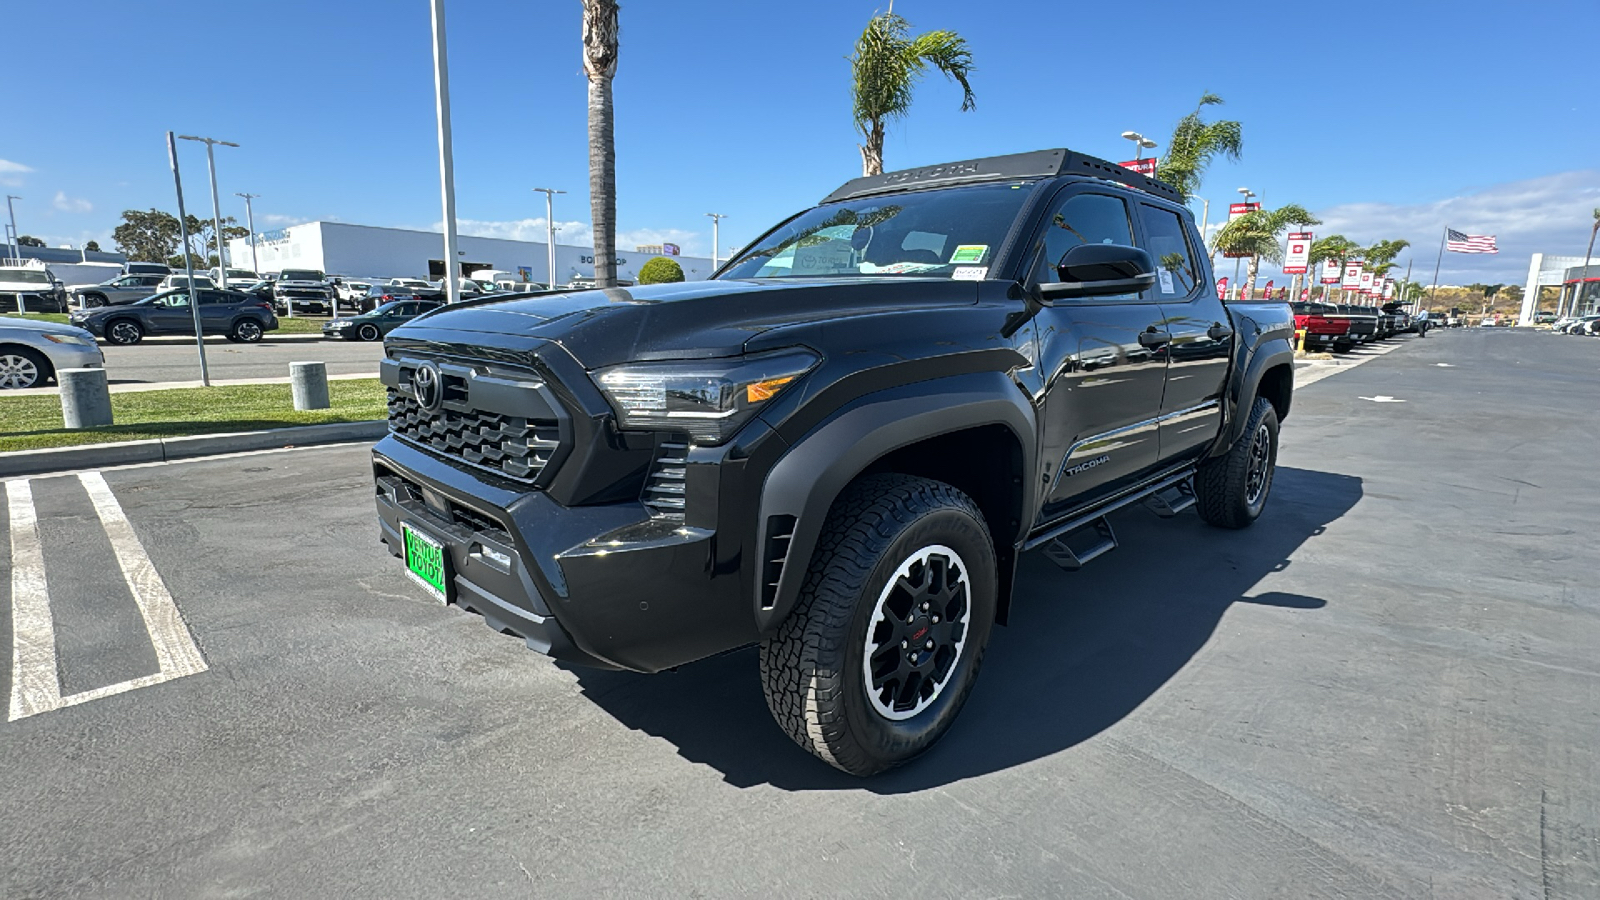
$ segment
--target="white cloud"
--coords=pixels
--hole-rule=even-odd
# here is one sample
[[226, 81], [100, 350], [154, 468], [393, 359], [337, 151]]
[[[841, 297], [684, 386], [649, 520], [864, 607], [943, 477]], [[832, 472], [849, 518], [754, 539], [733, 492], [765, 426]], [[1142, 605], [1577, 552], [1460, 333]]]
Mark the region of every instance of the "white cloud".
[[70, 198], [62, 191], [58, 191], [53, 200], [53, 206], [58, 210], [77, 213], [84, 213], [92, 211], [93, 205], [88, 200], [80, 198]]
[[1491, 186], [1473, 192], [1426, 203], [1406, 205], [1371, 202], [1344, 204], [1315, 213], [1324, 223], [1313, 230], [1320, 236], [1339, 233], [1360, 244], [1401, 237], [1411, 241], [1412, 279], [1429, 283], [1445, 227], [1468, 233], [1496, 235], [1500, 253], [1491, 255], [1444, 254], [1439, 282], [1449, 284], [1477, 282], [1521, 284], [1526, 278], [1531, 253], [1582, 255], [1596, 208], [1600, 206], [1600, 170], [1581, 170]]
[[[617, 247], [622, 254], [632, 252], [636, 246], [666, 243], [677, 243], [685, 256], [708, 256], [709, 241], [705, 234], [679, 229], [642, 228], [618, 231], [617, 236]], [[459, 233], [473, 236], [543, 243], [547, 237], [546, 218], [537, 218], [501, 221], [458, 219], [457, 225]], [[593, 230], [589, 223], [578, 221], [557, 221], [556, 243], [560, 245], [579, 246], [593, 246]], [[432, 224], [432, 230], [443, 232], [442, 221]]]
[[269, 213], [257, 217], [259, 223], [279, 227], [284, 227], [306, 223], [313, 220], [304, 217]]
[[21, 186], [23, 182], [21, 176], [34, 171], [31, 167], [4, 159], [0, 159], [0, 185], [9, 186]]

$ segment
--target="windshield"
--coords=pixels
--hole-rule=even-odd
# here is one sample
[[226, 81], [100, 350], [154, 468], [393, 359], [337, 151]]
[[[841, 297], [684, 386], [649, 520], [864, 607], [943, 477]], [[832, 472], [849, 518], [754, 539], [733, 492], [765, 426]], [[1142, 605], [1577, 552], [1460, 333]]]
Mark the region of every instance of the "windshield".
[[983, 279], [1028, 194], [1021, 183], [946, 189], [842, 202], [811, 209], [780, 227], [735, 260], [718, 278], [784, 278], [858, 276], [905, 276]]
[[36, 269], [0, 269], [0, 281], [15, 283], [46, 284], [50, 283], [45, 271]]
[[279, 276], [279, 280], [294, 281], [321, 281], [325, 278], [322, 272], [314, 270], [283, 270]]

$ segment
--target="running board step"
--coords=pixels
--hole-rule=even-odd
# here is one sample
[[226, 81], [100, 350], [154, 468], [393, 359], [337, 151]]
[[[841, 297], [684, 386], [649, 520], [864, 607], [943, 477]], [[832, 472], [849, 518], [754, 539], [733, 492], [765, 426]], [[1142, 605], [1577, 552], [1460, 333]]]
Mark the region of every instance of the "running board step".
[[1108, 519], [1102, 516], [1082, 526], [1051, 540], [1041, 548], [1044, 555], [1065, 571], [1075, 571], [1094, 559], [1117, 548], [1118, 544]]
[[1197, 503], [1192, 481], [1184, 480], [1148, 496], [1144, 502], [1147, 507], [1158, 516], [1164, 518], [1171, 518], [1187, 510]]

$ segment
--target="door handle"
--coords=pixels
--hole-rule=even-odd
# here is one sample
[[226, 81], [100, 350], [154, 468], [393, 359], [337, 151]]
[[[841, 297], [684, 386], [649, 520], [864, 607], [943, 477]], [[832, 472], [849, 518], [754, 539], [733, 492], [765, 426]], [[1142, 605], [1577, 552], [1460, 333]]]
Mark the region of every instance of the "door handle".
[[1138, 340], [1141, 345], [1147, 348], [1154, 348], [1162, 346], [1170, 342], [1172, 338], [1168, 332], [1156, 328], [1152, 326], [1139, 334]]
[[1214, 341], [1220, 341], [1228, 339], [1234, 335], [1234, 330], [1219, 322], [1214, 324], [1207, 330], [1207, 336]]

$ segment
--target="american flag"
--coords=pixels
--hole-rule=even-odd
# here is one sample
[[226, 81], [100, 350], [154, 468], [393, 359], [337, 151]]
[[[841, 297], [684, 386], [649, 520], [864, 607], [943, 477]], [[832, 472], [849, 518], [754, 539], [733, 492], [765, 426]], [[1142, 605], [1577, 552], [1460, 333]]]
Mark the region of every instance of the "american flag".
[[1498, 253], [1495, 235], [1470, 235], [1447, 228], [1447, 236], [1446, 249], [1452, 252], [1469, 253]]

